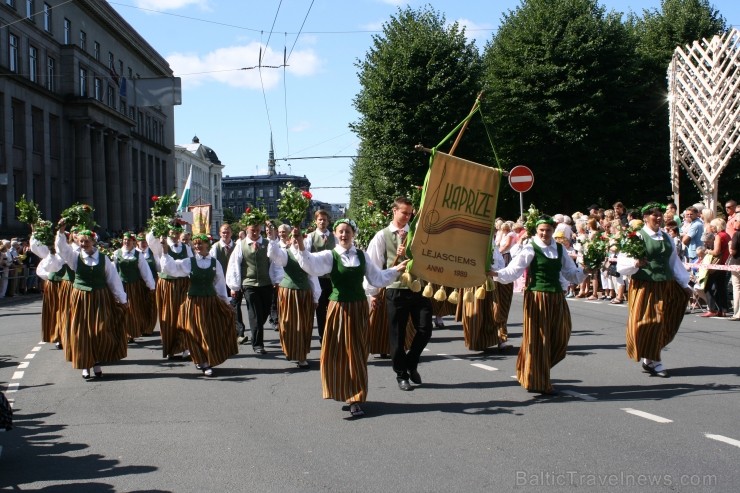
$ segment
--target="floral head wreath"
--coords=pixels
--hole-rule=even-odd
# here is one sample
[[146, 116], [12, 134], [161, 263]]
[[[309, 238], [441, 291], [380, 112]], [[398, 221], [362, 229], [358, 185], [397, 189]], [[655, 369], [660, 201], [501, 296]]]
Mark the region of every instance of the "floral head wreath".
[[137, 242], [138, 241], [145, 241], [146, 239], [145, 235], [143, 234], [137, 234], [135, 238]]
[[92, 238], [90, 239], [95, 239], [95, 237], [92, 231], [87, 229], [78, 229], [77, 231], [77, 235], [80, 236], [86, 236]]
[[535, 228], [536, 227], [542, 224], [546, 224], [555, 227], [556, 223], [553, 218], [547, 215], [540, 215], [535, 224]]
[[135, 233], [131, 231], [126, 231], [128, 232], [124, 232], [122, 236], [123, 239], [133, 239], [136, 237]]
[[177, 224], [170, 226], [169, 230], [171, 231], [180, 232], [180, 233], [183, 232], [183, 229], [181, 225]]
[[245, 227], [250, 226], [260, 226], [269, 220], [269, 216], [264, 208], [260, 206], [261, 207], [247, 207], [245, 211], [240, 219], [240, 223]]
[[666, 209], [665, 205], [655, 202], [649, 202], [643, 206], [640, 210], [643, 215], [648, 215], [653, 213], [656, 209], [662, 212]]
[[210, 243], [210, 239], [209, 239], [208, 235], [204, 234], [197, 234], [192, 236], [192, 240], [199, 240], [201, 241]]
[[357, 225], [355, 221], [351, 219], [347, 218], [344, 218], [337, 220], [334, 225], [334, 229], [336, 229], [338, 225], [343, 224], [343, 223], [349, 225], [353, 231], [353, 233], [357, 233]]

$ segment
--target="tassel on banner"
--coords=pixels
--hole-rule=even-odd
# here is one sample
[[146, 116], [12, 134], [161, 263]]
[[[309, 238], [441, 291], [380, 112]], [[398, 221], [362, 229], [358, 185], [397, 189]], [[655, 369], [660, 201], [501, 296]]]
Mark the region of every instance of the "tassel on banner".
[[434, 292], [431, 283], [427, 283], [421, 295], [427, 298], [431, 298], [434, 296]]
[[447, 297], [447, 301], [448, 301], [452, 304], [458, 304], [459, 300], [459, 297], [458, 290], [453, 290], [453, 292]]
[[411, 288], [410, 287], [412, 282], [412, 278], [410, 273], [408, 272], [404, 272], [400, 277], [400, 281], [403, 286]]
[[417, 292], [421, 291], [421, 284], [419, 280], [415, 279], [410, 283], [409, 288], [412, 292]]
[[434, 299], [439, 302], [443, 302], [447, 299], [447, 295], [445, 290], [444, 287], [440, 286], [440, 287], [434, 294]]
[[485, 285], [481, 285], [476, 289], [475, 294], [475, 298], [478, 300], [482, 300], [486, 298], [486, 292]]
[[466, 303], [472, 303], [475, 301], [475, 297], [474, 293], [470, 290], [466, 289], [463, 296], [463, 301]]

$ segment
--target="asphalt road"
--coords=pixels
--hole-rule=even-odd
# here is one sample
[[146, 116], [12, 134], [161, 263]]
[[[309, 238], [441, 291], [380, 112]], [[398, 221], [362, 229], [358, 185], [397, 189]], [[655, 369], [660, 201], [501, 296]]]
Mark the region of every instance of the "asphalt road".
[[[369, 359], [370, 390], [363, 419], [351, 419], [343, 403], [321, 400], [317, 338], [310, 356], [311, 371], [298, 370], [283, 358], [275, 331], [266, 331], [268, 356], [256, 356], [244, 345], [240, 354], [216, 369], [216, 377], [207, 380], [190, 362], [162, 360], [158, 338], [152, 337], [130, 346], [127, 359], [105, 367], [102, 380], [85, 381], [50, 344], [40, 344], [40, 298], [34, 297], [0, 305], [0, 386], [14, 402], [16, 429], [0, 434], [0, 490], [59, 492], [210, 492], [214, 491], [309, 492], [566, 491], [737, 491], [740, 480], [740, 368], [740, 323], [687, 315], [677, 337], [663, 354], [671, 379], [649, 377], [625, 354], [626, 307], [570, 299], [574, 327], [567, 358], [552, 370], [553, 382], [564, 393], [556, 398], [539, 398], [523, 390], [514, 379], [516, 352], [470, 352], [464, 348], [461, 328], [446, 316], [446, 328], [435, 332], [419, 370], [425, 383], [411, 392], [399, 391], [388, 360]], [[518, 346], [521, 330], [521, 295], [516, 294], [508, 324], [514, 346]]]

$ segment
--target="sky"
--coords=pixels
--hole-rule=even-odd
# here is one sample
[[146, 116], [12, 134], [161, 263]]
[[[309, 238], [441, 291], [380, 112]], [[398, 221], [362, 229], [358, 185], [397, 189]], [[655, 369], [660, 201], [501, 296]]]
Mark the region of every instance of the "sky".
[[[223, 175], [238, 176], [266, 174], [271, 137], [273, 142], [278, 172], [308, 177], [315, 200], [332, 203], [349, 203], [351, 157], [330, 158], [326, 156], [355, 156], [360, 141], [348, 126], [359, 119], [352, 102], [359, 90], [356, 62], [363, 59], [372, 45], [373, 35], [382, 35], [382, 25], [402, 7], [420, 8], [429, 3], [451, 23], [456, 21], [466, 27], [466, 33], [481, 51], [495, 33], [504, 14], [521, 4], [518, 0], [286, 0], [122, 0], [109, 2], [136, 31], [168, 61], [175, 75], [182, 79], [182, 105], [175, 107], [175, 145], [189, 144], [194, 136], [215, 151], [224, 166]], [[600, 5], [617, 12], [641, 14], [644, 9], [659, 9], [661, 0], [600, 0]], [[730, 25], [740, 26], [740, 3], [736, 0], [709, 0]], [[459, 110], [461, 119], [470, 111], [467, 107]], [[268, 68], [281, 65], [287, 57], [287, 67]], [[431, 147], [437, 142], [422, 143]]]

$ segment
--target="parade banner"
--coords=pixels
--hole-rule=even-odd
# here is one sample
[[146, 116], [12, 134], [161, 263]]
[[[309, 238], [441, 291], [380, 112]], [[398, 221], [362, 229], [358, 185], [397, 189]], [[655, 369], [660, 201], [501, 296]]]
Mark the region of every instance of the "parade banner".
[[410, 248], [413, 259], [411, 274], [438, 285], [456, 288], [480, 286], [486, 281], [486, 273], [490, 267], [491, 237], [495, 216], [501, 174], [500, 170], [436, 151], [426, 183], [423, 200]]
[[204, 204], [206, 205], [190, 206], [189, 209], [193, 215], [192, 226], [192, 234], [210, 234], [210, 204]]

